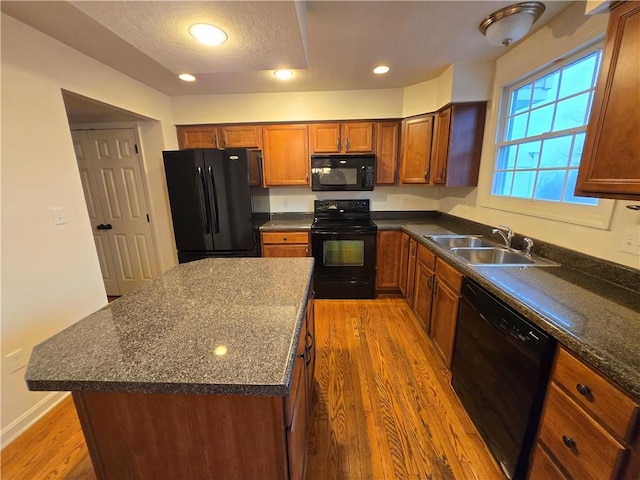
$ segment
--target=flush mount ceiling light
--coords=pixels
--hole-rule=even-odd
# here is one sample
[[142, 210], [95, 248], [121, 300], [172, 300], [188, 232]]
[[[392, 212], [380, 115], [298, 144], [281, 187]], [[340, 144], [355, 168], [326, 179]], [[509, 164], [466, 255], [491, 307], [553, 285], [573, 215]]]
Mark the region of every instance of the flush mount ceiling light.
[[489, 44], [496, 46], [508, 46], [512, 43], [518, 41], [526, 35], [533, 24], [541, 15], [545, 9], [545, 4], [538, 2], [523, 2], [503, 8], [493, 13], [484, 19], [479, 26], [480, 31], [486, 36]]
[[189, 27], [189, 33], [200, 42], [204, 44], [213, 46], [223, 44], [227, 39], [227, 34], [221, 29], [215, 26], [208, 24], [194, 24]]
[[389, 72], [390, 68], [388, 66], [384, 65], [381, 65], [374, 68], [373, 71], [376, 74], [384, 74], [388, 72]]
[[294, 73], [290, 70], [275, 70], [274, 73], [275, 77], [282, 80], [286, 80], [292, 78], [293, 74]]
[[188, 82], [192, 82], [196, 80], [196, 77], [190, 74], [184, 73], [177, 76], [182, 80]]

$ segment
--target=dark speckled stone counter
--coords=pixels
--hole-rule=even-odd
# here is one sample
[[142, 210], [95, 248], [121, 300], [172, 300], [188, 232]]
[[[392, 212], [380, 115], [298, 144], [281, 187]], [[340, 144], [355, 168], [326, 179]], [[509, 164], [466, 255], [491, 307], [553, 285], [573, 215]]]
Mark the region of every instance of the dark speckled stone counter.
[[58, 391], [102, 391], [280, 396], [288, 395], [297, 343], [311, 283], [313, 258], [234, 258], [230, 259], [209, 259], [180, 265], [137, 290], [124, 296], [59, 333], [34, 348], [25, 376], [30, 390]]
[[558, 267], [506, 267], [502, 266], [476, 267], [466, 264], [448, 250], [429, 240], [423, 236], [446, 233], [446, 229], [438, 224], [405, 225], [402, 229], [428, 248], [445, 259], [468, 277], [476, 281], [515, 310], [523, 315], [637, 398], [640, 398], [640, 293], [585, 273], [565, 265]]

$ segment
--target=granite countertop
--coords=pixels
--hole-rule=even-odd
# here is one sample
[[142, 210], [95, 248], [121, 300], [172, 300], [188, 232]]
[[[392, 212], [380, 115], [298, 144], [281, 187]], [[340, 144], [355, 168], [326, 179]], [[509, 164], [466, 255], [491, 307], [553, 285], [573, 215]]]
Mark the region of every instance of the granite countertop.
[[423, 245], [442, 257], [468, 277], [474, 280], [563, 344], [637, 398], [640, 398], [640, 293], [573, 269], [565, 264], [558, 267], [535, 267], [469, 266], [447, 249], [424, 237], [426, 235], [453, 233], [436, 224], [417, 225], [405, 225], [401, 228]]
[[81, 390], [134, 392], [284, 396], [289, 394], [295, 353], [311, 284], [313, 258], [233, 258], [229, 259], [208, 259], [182, 264], [67, 328], [34, 348], [25, 376], [29, 389], [44, 391], [70, 391]]
[[262, 232], [267, 231], [309, 231], [311, 228], [311, 224], [313, 221], [313, 219], [309, 220], [303, 219], [283, 219], [273, 220], [273, 219], [260, 226], [259, 230]]

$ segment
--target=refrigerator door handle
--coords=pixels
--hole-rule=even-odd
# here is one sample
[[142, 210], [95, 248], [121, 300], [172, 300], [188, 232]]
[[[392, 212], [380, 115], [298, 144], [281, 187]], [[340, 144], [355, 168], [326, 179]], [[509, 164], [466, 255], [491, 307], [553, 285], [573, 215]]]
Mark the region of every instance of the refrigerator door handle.
[[197, 167], [198, 178], [199, 182], [199, 196], [201, 207], [200, 211], [201, 213], [204, 229], [204, 233], [207, 234], [211, 233], [209, 208], [208, 189], [207, 191], [205, 176], [202, 167]]
[[218, 204], [217, 197], [217, 193], [213, 171], [211, 166], [209, 166], [208, 171], [211, 182], [213, 196], [213, 210], [214, 234], [220, 233]]

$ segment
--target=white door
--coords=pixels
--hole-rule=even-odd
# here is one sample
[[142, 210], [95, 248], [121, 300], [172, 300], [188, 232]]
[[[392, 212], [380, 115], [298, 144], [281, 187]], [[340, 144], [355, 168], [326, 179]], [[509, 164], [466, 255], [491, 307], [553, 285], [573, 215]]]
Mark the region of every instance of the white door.
[[72, 135], [86, 201], [106, 290], [108, 295], [122, 295], [135, 289], [157, 275], [156, 255], [150, 228], [146, 199], [143, 187], [140, 163], [133, 129], [110, 129], [106, 130], [73, 130]]

